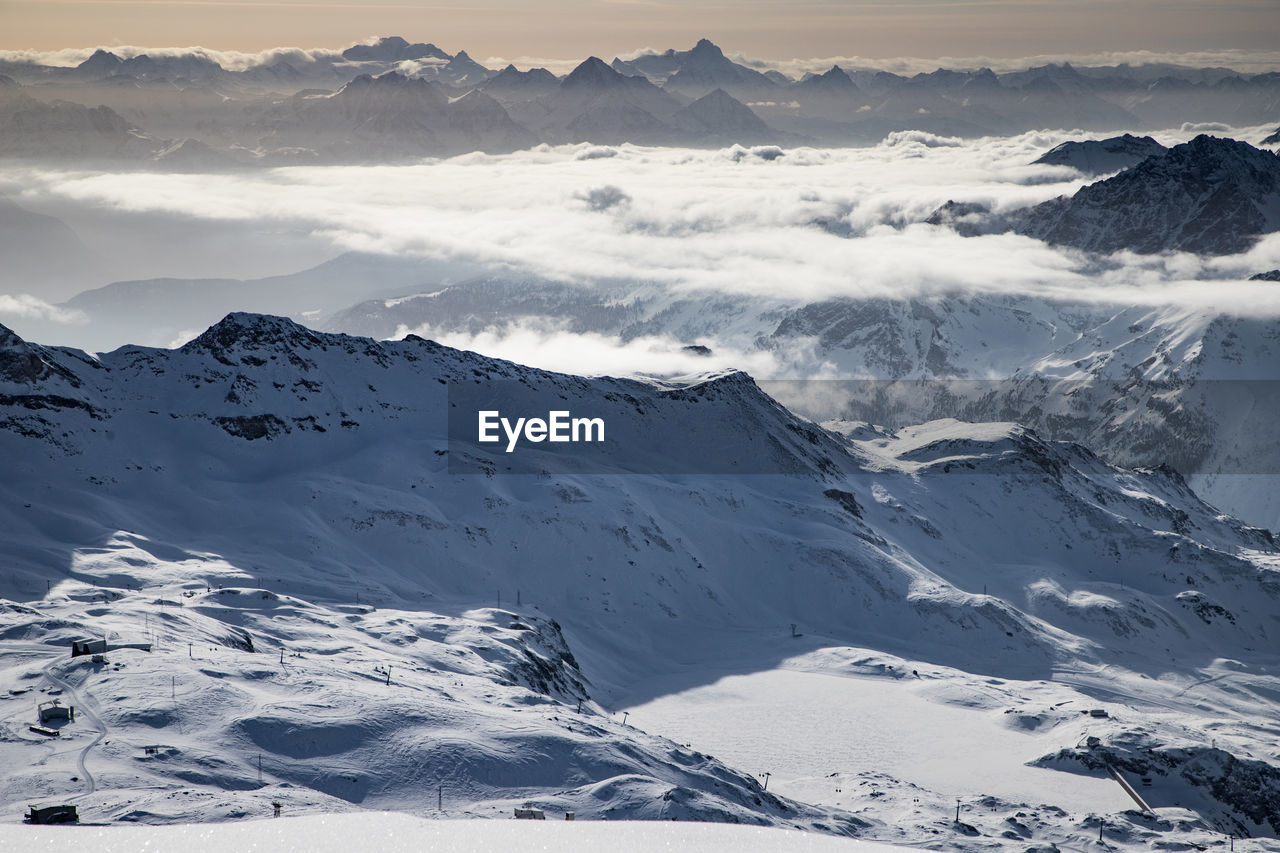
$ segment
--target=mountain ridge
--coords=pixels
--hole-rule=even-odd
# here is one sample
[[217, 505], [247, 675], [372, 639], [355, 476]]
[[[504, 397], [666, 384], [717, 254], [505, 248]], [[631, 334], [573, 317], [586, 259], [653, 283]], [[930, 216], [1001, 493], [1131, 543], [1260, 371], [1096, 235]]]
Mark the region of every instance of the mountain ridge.
[[1048, 201], [1014, 217], [1013, 231], [1054, 243], [1096, 252], [1112, 252], [1124, 249], [1146, 254], [1177, 249], [1205, 254], [1234, 254], [1248, 250], [1259, 236], [1280, 229], [1280, 157], [1244, 142], [1202, 134], [1169, 150], [1162, 156], [1145, 159], [1118, 175], [1080, 189], [1072, 198]]
[[[601, 703], [638, 680], [685, 671], [698, 656], [734, 652], [750, 671], [773, 667], [801, 651], [849, 656], [845, 672], [910, 683], [909, 669], [959, 690], [1059, 691], [1056, 696], [1124, 695], [1124, 719], [1099, 730], [1104, 745], [1157, 742], [1175, 724], [1145, 708], [1142, 697], [1231, 659], [1266, 684], [1261, 648], [1279, 590], [1280, 553], [1271, 538], [1207, 507], [1171, 472], [1117, 470], [1080, 447], [1044, 441], [1017, 425], [938, 421], [890, 432], [846, 424], [824, 429], [793, 415], [737, 371], [673, 382], [586, 378], [540, 371], [410, 337], [395, 343], [313, 331], [285, 318], [234, 312], [177, 351], [127, 346], [97, 358], [0, 333], [0, 447], [14, 465], [0, 488], [0, 544], [10, 556], [0, 580], [7, 607], [0, 630], [14, 644], [5, 684], [56, 676], [91, 709], [116, 748], [89, 753], [102, 774], [94, 799], [102, 815], [154, 821], [195, 814], [175, 790], [200, 791], [206, 815], [233, 816], [269, 792], [301, 811], [356, 807], [422, 809], [444, 785], [457, 812], [497, 816], [526, 801], [586, 816], [733, 820], [883, 838], [917, 838], [953, 804], [935, 792], [892, 784], [889, 802], [928, 802], [910, 818], [767, 796], [754, 777], [611, 718]], [[506, 473], [504, 455], [461, 444], [447, 417], [457, 403], [528, 413], [559, 407], [605, 419], [615, 467], [578, 473], [556, 470], [554, 455], [537, 449], [530, 473]], [[111, 651], [107, 668], [65, 658], [65, 641], [102, 627], [135, 634], [145, 612], [164, 638], [160, 649]], [[1034, 742], [1013, 740], [1020, 763], [1073, 747], [1080, 738], [1075, 711], [1056, 715]], [[1206, 799], [1205, 815], [1227, 815], [1254, 832], [1245, 804], [1183, 780]], [[1063, 810], [1037, 828], [1038, 838], [1066, 840], [1090, 818]], [[1195, 703], [1244, 702], [1232, 677], [1221, 694], [1211, 685], [1177, 707], [1193, 716]], [[1027, 804], [992, 799], [992, 817], [972, 817], [989, 834]], [[40, 774], [6, 776], [11, 797], [26, 797]], [[154, 689], [173, 678], [184, 701], [154, 703]], [[133, 753], [161, 738], [165, 758], [141, 765]], [[1253, 750], [1252, 730], [1238, 722], [1232, 750]], [[752, 474], [762, 457], [785, 462], [773, 474]], [[217, 751], [177, 730], [215, 733]], [[254, 782], [256, 754], [265, 756], [268, 781]], [[51, 401], [69, 388], [86, 408]], [[456, 454], [478, 464], [470, 473], [455, 472]], [[1097, 685], [1071, 673], [1107, 672]], [[676, 468], [645, 467], [658, 455]], [[788, 621], [813, 638], [789, 636]]]

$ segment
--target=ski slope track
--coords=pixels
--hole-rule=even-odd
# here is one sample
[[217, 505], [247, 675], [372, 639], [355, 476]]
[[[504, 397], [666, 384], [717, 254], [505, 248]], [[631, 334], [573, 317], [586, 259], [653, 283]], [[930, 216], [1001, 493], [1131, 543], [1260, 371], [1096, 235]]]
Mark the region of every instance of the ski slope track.
[[[1017, 424], [934, 421], [892, 431], [849, 421], [818, 426], [791, 413], [740, 372], [650, 382], [553, 374], [410, 337], [390, 342], [312, 331], [283, 318], [234, 313], [179, 350], [126, 347], [97, 357], [0, 333], [0, 644], [0, 816], [15, 822], [25, 805], [77, 800], [84, 821], [170, 823], [314, 812], [390, 810], [445, 817], [505, 817], [524, 804], [580, 819], [701, 820], [796, 828], [898, 844], [1020, 850], [1051, 843], [1079, 849], [1102, 834], [1112, 846], [1216, 845], [1228, 831], [1272, 850], [1280, 819], [1280, 758], [1274, 748], [1280, 551], [1270, 534], [1213, 510], [1172, 469], [1116, 469], [1079, 446], [1048, 441]], [[461, 388], [488, 393], [495, 408], [522, 414], [545, 402], [606, 420], [611, 452], [576, 474], [563, 456], [530, 445], [534, 473], [508, 473], [501, 453], [484, 458], [449, 437], [449, 410]], [[77, 719], [52, 740], [27, 731], [33, 704], [51, 694], [77, 706]], [[1105, 771], [1108, 763], [1125, 773], [1156, 813], [1139, 815]], [[73, 638], [154, 648], [110, 648], [102, 662], [68, 656]]]

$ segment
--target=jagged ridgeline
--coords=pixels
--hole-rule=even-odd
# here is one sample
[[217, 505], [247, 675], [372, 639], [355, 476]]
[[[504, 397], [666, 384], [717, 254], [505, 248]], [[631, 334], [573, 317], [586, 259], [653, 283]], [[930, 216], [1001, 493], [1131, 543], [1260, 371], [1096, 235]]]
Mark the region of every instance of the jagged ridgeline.
[[[200, 49], [145, 52], [98, 50], [75, 65], [49, 64], [33, 57], [0, 60], [0, 154], [11, 157], [145, 164], [178, 171], [324, 162], [391, 162], [477, 151], [504, 153], [545, 143], [586, 142], [717, 147], [735, 144], [864, 145], [899, 130], [973, 138], [1048, 128], [1160, 130], [1198, 121], [1245, 127], [1273, 121], [1280, 84], [1274, 74], [1160, 64], [1078, 67], [1064, 62], [998, 73], [986, 68], [899, 74], [873, 68], [832, 67], [796, 76], [730, 55], [703, 38], [690, 49], [645, 53], [628, 60], [589, 57], [560, 77], [545, 68], [488, 68], [461, 50], [452, 54], [436, 45], [392, 36], [342, 50], [269, 50], [258, 61], [221, 60], [215, 51]], [[1117, 156], [1101, 150], [1080, 156], [1093, 169]]]
[[[755, 777], [607, 716], [597, 702], [604, 687], [675, 668], [691, 649], [737, 637], [765, 669], [790, 653], [789, 623], [833, 646], [854, 646], [990, 679], [1049, 680], [1065, 669], [1160, 679], [1232, 659], [1266, 684], [1251, 662], [1269, 645], [1280, 591], [1280, 552], [1270, 535], [1207, 507], [1172, 470], [1118, 470], [1078, 446], [1045, 441], [1021, 426], [940, 421], [890, 432], [855, 424], [823, 429], [790, 413], [739, 372], [680, 383], [581, 378], [532, 369], [410, 337], [394, 343], [313, 331], [278, 317], [234, 313], [179, 350], [128, 347], [99, 356], [26, 342], [6, 330], [0, 344], [0, 450], [7, 461], [0, 512], [0, 595], [7, 600], [0, 636], [18, 654], [3, 674], [15, 689], [44, 672], [64, 684], [116, 748], [90, 752], [101, 816], [157, 820], [252, 813], [264, 798], [285, 796], [296, 808], [425, 808], [448, 795], [457, 813], [498, 814], [527, 801], [588, 816], [736, 820], [850, 833], [890, 833], [888, 818], [774, 797]], [[480, 388], [496, 410], [554, 406], [603, 419], [613, 450], [582, 470], [533, 445], [535, 471], [508, 474], [501, 449], [486, 456], [451, 431], [449, 410]], [[72, 640], [149, 633], [157, 650], [114, 652], [104, 668], [64, 655]], [[1217, 814], [1261, 833], [1275, 814], [1209, 790]], [[35, 763], [19, 762], [5, 790], [23, 798], [42, 777]], [[136, 761], [127, 746], [162, 745]], [[1063, 729], [1063, 750], [1079, 735]]]

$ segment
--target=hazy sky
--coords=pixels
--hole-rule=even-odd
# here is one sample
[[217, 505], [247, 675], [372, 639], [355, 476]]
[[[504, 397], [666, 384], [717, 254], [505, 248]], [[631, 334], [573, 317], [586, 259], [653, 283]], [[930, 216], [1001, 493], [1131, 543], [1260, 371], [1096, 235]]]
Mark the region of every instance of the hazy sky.
[[424, 0], [39, 0], [0, 0], [0, 49], [48, 50], [99, 45], [203, 46], [216, 49], [254, 51], [276, 46], [339, 47], [371, 36], [397, 34], [415, 41], [430, 41], [451, 52], [466, 48], [474, 57], [608, 57], [643, 47], [686, 47], [699, 37], [707, 36], [730, 51], [768, 59], [827, 56], [986, 56], [999, 57], [1146, 50], [1159, 52], [1234, 49], [1268, 49], [1280, 44], [1280, 0], [939, 0], [709, 0], [542, 0], [479, 0], [467, 3], [441, 3]]

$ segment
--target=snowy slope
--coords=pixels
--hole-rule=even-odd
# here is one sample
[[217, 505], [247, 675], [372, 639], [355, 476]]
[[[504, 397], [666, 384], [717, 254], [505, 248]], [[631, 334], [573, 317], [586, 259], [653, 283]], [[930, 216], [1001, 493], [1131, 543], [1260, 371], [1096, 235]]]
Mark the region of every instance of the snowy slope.
[[[1273, 381], [1280, 373], [1277, 321], [1183, 308], [1078, 304], [1017, 296], [960, 296], [924, 299], [771, 300], [689, 292], [676, 294], [657, 286], [603, 283], [591, 289], [533, 278], [484, 277], [394, 300], [370, 300], [330, 316], [327, 328], [384, 338], [407, 333], [480, 336], [491, 330], [547, 327], [578, 335], [606, 335], [624, 342], [650, 337], [675, 343], [703, 342], [732, 351], [765, 354], [773, 360], [768, 391], [813, 419], [838, 417], [899, 426], [939, 417], [1020, 421], [1053, 438], [1081, 442], [1109, 460], [1125, 465], [1170, 465], [1191, 477], [1213, 505], [1267, 527], [1280, 528], [1280, 503], [1268, 477], [1280, 470], [1267, 425], [1275, 415]], [[821, 381], [781, 381], [814, 375]]]
[[[910, 761], [879, 769], [885, 794], [841, 802], [800, 777], [766, 795], [758, 766], [729, 770], [694, 739], [672, 742], [607, 713], [695, 686], [725, 674], [767, 672], [804, 653], [824, 655], [803, 665], [892, 681], [914, 669], [937, 684], [896, 736], [942, 721], [958, 698], [981, 718], [1002, 707], [1108, 700], [1117, 718], [1096, 730], [1103, 744], [1214, 725], [1230, 754], [1267, 760], [1265, 714], [1239, 690], [1271, 691], [1279, 553], [1269, 537], [1205, 507], [1175, 474], [1115, 470], [1078, 447], [1046, 443], [1020, 427], [937, 422], [891, 434], [848, 424], [825, 432], [785, 411], [740, 373], [680, 383], [563, 377], [417, 340], [385, 342], [316, 333], [279, 318], [234, 314], [179, 351], [126, 348], [96, 359], [7, 337], [0, 352], [0, 437], [7, 469], [0, 508], [5, 656], [3, 705], [4, 803], [75, 798], [94, 819], [172, 820], [259, 814], [276, 798], [295, 811], [390, 807], [497, 816], [526, 801], [586, 817], [695, 818], [793, 826], [918, 843], [937, 833], [953, 838], [948, 798], [992, 795], [977, 778], [962, 792], [934, 790]], [[465, 387], [527, 412], [548, 404], [605, 417], [614, 445], [590, 470], [630, 473], [504, 474], [505, 458], [449, 441], [447, 415]], [[993, 802], [964, 826], [1001, 844], [999, 824], [1032, 807], [1044, 818], [1015, 838], [1065, 841], [1096, 831], [1098, 801], [1081, 786], [1045, 784]], [[1014, 766], [1077, 746], [1079, 712], [1061, 712], [1035, 740], [1000, 747]], [[85, 711], [58, 742], [25, 731], [33, 700], [55, 692]], [[156, 651], [115, 650], [103, 666], [65, 654], [72, 638], [103, 636], [114, 642], [153, 639]], [[1193, 816], [1142, 832], [1203, 839], [1212, 826]], [[811, 751], [830, 728], [796, 723], [790, 734]], [[1162, 703], [1159, 698], [1210, 676], [1194, 702]], [[1210, 794], [1213, 819], [1236, 818], [1237, 804]], [[540, 449], [531, 464], [552, 470], [564, 460]], [[469, 459], [491, 473], [450, 473]]]
[[1130, 134], [1099, 140], [1069, 141], [1056, 146], [1033, 162], [1041, 164], [1070, 166], [1086, 174], [1097, 175], [1117, 172], [1138, 164], [1148, 157], [1164, 154], [1168, 149], [1148, 136], [1140, 137]]
[[[189, 825], [163, 828], [121, 827], [86, 829], [75, 833], [76, 844], [82, 849], [111, 853], [133, 851], [149, 845], [195, 853], [217, 853], [230, 849], [266, 849], [323, 853], [410, 853], [424, 849], [445, 849], [459, 853], [473, 853], [514, 848], [553, 849], [567, 853], [589, 853], [603, 849], [626, 853], [671, 849], [697, 850], [709, 853], [761, 853], [784, 850], [806, 853], [873, 853], [894, 848], [876, 843], [756, 828], [684, 823], [616, 822], [605, 825], [586, 823], [519, 823], [467, 820], [431, 821], [396, 813], [375, 813], [363, 815], [331, 815], [226, 824], [215, 827]], [[66, 830], [58, 827], [22, 828], [0, 826], [0, 840], [34, 851], [61, 849], [67, 840]]]

